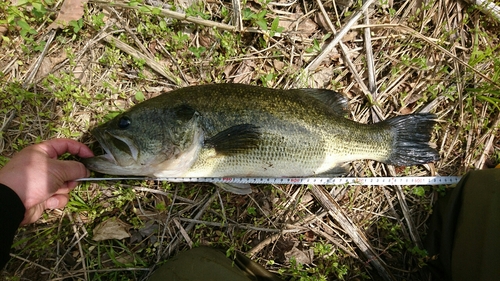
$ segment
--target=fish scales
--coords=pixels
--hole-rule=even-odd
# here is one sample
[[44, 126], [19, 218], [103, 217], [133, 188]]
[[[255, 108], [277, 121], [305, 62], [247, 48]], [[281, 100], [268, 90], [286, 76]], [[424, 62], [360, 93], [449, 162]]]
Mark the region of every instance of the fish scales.
[[[340, 163], [370, 156], [375, 152], [381, 152], [375, 160], [384, 160], [388, 155], [390, 147], [381, 145], [388, 142], [376, 142], [376, 138], [382, 138], [385, 134], [376, 135], [380, 128], [372, 129], [366, 125], [353, 122], [331, 112], [321, 101], [303, 97], [292, 91], [282, 91], [278, 94], [274, 89], [247, 87], [234, 91], [227, 83], [224, 88], [216, 87], [221, 85], [210, 85], [214, 90], [202, 86], [185, 93], [179, 93], [175, 98], [179, 104], [190, 104], [199, 111], [202, 116], [206, 117], [206, 128], [214, 128], [207, 133], [207, 138], [232, 125], [247, 123], [258, 125], [263, 130], [262, 143], [259, 148], [247, 153], [215, 158], [213, 153], [206, 153], [199, 155], [199, 159], [185, 176], [272, 176], [278, 174], [282, 176], [291, 176], [304, 173], [313, 175], [328, 171]], [[171, 101], [175, 97], [164, 95], [165, 100]], [[328, 163], [318, 166], [325, 159], [332, 159]], [[217, 167], [217, 169], [207, 169], [207, 167]], [[228, 116], [228, 111], [233, 113]]]
[[166, 176], [186, 177], [261, 176], [279, 177], [290, 176], [311, 176], [338, 172], [339, 166], [345, 162], [361, 159], [370, 159], [396, 165], [413, 165], [436, 161], [440, 155], [428, 144], [435, 117], [431, 114], [417, 114], [401, 116], [375, 124], [362, 124], [345, 118], [346, 99], [336, 92], [322, 89], [305, 89], [279, 90], [239, 84], [214, 84], [180, 88], [138, 104], [110, 121], [97, 127], [92, 132], [107, 153], [85, 161], [89, 168], [103, 173], [123, 175]]

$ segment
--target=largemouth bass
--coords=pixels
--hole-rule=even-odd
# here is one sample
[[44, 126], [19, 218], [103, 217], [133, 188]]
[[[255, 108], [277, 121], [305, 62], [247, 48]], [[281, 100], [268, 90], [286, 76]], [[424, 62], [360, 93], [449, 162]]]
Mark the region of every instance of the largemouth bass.
[[[434, 162], [440, 158], [438, 152], [428, 144], [435, 119], [434, 114], [416, 114], [400, 116], [370, 125], [355, 122], [344, 117], [347, 101], [343, 96], [333, 91], [324, 89], [301, 89], [281, 90], [238, 84], [213, 84], [188, 87], [165, 93], [136, 105], [107, 122], [93, 129], [92, 133], [106, 153], [102, 155], [83, 160], [89, 169], [105, 174], [162, 177], [300, 177], [339, 174], [339, 168], [345, 162], [362, 159], [370, 159], [394, 165], [405, 166]], [[249, 193], [249, 186], [230, 191], [237, 193]]]

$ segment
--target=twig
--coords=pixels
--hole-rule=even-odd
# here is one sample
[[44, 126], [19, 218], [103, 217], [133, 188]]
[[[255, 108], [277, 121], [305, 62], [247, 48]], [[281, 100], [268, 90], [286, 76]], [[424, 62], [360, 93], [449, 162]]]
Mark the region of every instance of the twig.
[[256, 257], [254, 256], [268, 245], [275, 242], [280, 238], [282, 234], [280, 233], [276, 234], [275, 234], [263, 240], [253, 248], [247, 252], [247, 255], [251, 258]]
[[[455, 60], [462, 65], [471, 70], [485, 80], [499, 89], [500, 89], [500, 84], [492, 80], [487, 76], [464, 61], [452, 53], [441, 46], [435, 43], [436, 39], [429, 38], [419, 33], [413, 29], [407, 26], [400, 24], [370, 24], [369, 27], [389, 28], [393, 28], [398, 29], [409, 34], [413, 36], [421, 39], [429, 44], [435, 48], [441, 51], [447, 55]], [[367, 25], [359, 25], [352, 28], [365, 28]]]
[[235, 30], [239, 32], [243, 29], [243, 25], [241, 13], [241, 1], [239, 0], [232, 0], [233, 10], [233, 25], [235, 26]]
[[132, 38], [133, 39], [135, 44], [139, 47], [145, 56], [149, 57], [150, 59], [154, 59], [154, 57], [151, 53], [142, 43], [132, 30], [130, 29], [125, 21], [114, 8], [106, 7], [103, 8], [107, 10], [107, 11], [114, 14], [115, 15], [122, 26]]
[[[375, 78], [375, 74], [374, 59], [372, 47], [371, 30], [369, 26], [364, 29], [364, 38], [366, 57], [366, 61], [368, 77], [368, 88], [372, 96], [374, 101], [376, 100], [378, 95], [377, 90]], [[373, 122], [379, 122], [380, 120], [374, 108], [375, 107], [371, 107], [371, 113]], [[365, 24], [369, 25], [370, 21], [369, 20], [369, 13], [367, 9], [364, 13], [365, 15], [364, 20]]]
[[180, 66], [177, 61], [167, 49], [161, 43], [157, 45], [159, 46], [159, 48], [169, 57], [171, 61], [175, 66], [178, 70], [180, 74], [182, 77], [183, 81], [187, 82], [186, 83], [186, 85], [188, 80], [184, 73], [182, 68]]
[[[169, 222], [172, 217], [172, 213], [174, 208], [174, 204], [176, 200], [178, 191], [178, 188], [176, 188], [171, 203], [167, 216], [167, 218], [165, 219], [163, 231], [160, 237], [160, 243], [158, 247], [156, 259], [156, 263], [160, 263], [160, 261], [162, 258], [162, 250], [163, 244], [167, 230], [169, 231]], [[152, 269], [147, 275], [147, 277], [143, 280], [147, 280], [146, 278], [152, 273]]]
[[[390, 195], [387, 189], [389, 188], [382, 188], [385, 198], [386, 196], [386, 201], [388, 202], [390, 209], [396, 221], [398, 221], [399, 224], [403, 226], [399, 215], [396, 211]], [[405, 238], [405, 239], [410, 240], [410, 238], [407, 231], [405, 227], [401, 227], [402, 231]]]
[[177, 227], [190, 248], [194, 247], [193, 246], [193, 243], [189, 236], [189, 235], [186, 230], [187, 229], [184, 229], [177, 219], [174, 218], [173, 221], [174, 223]]
[[289, 229], [283, 229], [269, 228], [257, 227], [249, 225], [236, 223], [227, 223], [211, 222], [193, 219], [185, 218], [179, 218], [179, 221], [191, 222], [192, 223], [207, 225], [224, 228], [228, 228], [231, 227], [252, 230], [256, 231], [271, 232], [291, 233], [295, 233], [300, 232], [304, 230], [303, 228], [297, 229], [299, 228]]
[[77, 270], [73, 270], [70, 275], [57, 278], [50, 279], [51, 281], [62, 280], [67, 280], [69, 279], [74, 280], [77, 274], [98, 273], [113, 272], [117, 272], [138, 271], [147, 271], [150, 269], [148, 268], [144, 268], [124, 267], [119, 267], [121, 268], [116, 268], [98, 269], [94, 269], [82, 270], [84, 269]]
[[310, 190], [320, 203], [329, 213], [331, 217], [335, 219], [358, 247], [365, 256], [368, 262], [372, 264], [379, 274], [384, 280], [395, 280], [394, 276], [389, 271], [385, 262], [378, 257], [367, 240], [365, 236], [347, 216], [331, 195], [321, 186], [313, 185]]
[[135, 50], [134, 48], [114, 37], [111, 34], [103, 38], [107, 42], [115, 46], [121, 50], [137, 59], [144, 60], [146, 64], [158, 73], [176, 85], [181, 86], [186, 86], [186, 84], [182, 81], [175, 79], [173, 74], [169, 71], [168, 71], [166, 67], [152, 59]]
[[[14, 118], [16, 114], [16, 110], [12, 109], [8, 114], [7, 113], [8, 117], [4, 117], [4, 120], [1, 127], [0, 128], [0, 133], [4, 132], [7, 129]], [[1, 153], [1, 149], [0, 151]]]
[[[327, 233], [323, 231], [312, 228], [310, 230], [316, 234], [325, 238], [328, 240], [347, 254], [352, 257], [356, 259], [359, 259], [359, 256], [353, 251], [352, 251], [348, 248], [337, 241], [332, 236]], [[320, 223], [329, 227], [331, 227], [321, 220], [316, 220]]]
[[500, 7], [493, 2], [494, 1], [484, 0], [464, 0], [472, 5], [476, 5], [480, 11], [490, 16], [495, 19], [495, 20], [500, 22]]
[[374, 1], [375, 0], [367, 0], [362, 6], [358, 12], [352, 16], [350, 20], [346, 24], [336, 35], [334, 39], [324, 48], [322, 52], [305, 67], [305, 71], [315, 71], [319, 66], [326, 58], [334, 48], [347, 33], [350, 29], [355, 23]]
[[[194, 218], [196, 220], [200, 219], [213, 201], [217, 198], [217, 192], [214, 192], [210, 198], [207, 201], [201, 208]], [[174, 248], [176, 248], [181, 241], [179, 237], [170, 243], [165, 251], [167, 251], [167, 256], [170, 256]], [[185, 228], [185, 232], [189, 232], [193, 229], [196, 224], [197, 223], [190, 222]]]
[[[159, 190], [150, 188], [140, 187], [134, 186], [133, 189], [137, 191], [140, 191], [152, 193], [162, 195], [167, 197], [171, 195], [172, 194]], [[177, 196], [175, 199], [182, 202], [190, 204], [194, 204], [195, 202], [195, 201], [182, 197]]]
[[29, 87], [36, 75], [49, 48], [51, 44], [51, 43], [55, 37], [56, 31], [56, 29], [53, 29], [49, 31], [47, 41], [42, 52], [38, 58], [37, 59], [24, 81], [22, 85], [23, 88], [26, 89]]
[[498, 114], [497, 117], [490, 128], [491, 128], [490, 132], [490, 136], [486, 144], [479, 160], [475, 165], [476, 169], [483, 169], [484, 164], [488, 155], [488, 153], [491, 149], [493, 145], [493, 142], [496, 136], [497, 136], [497, 132], [500, 125], [500, 114]]
[[[57, 269], [62, 262], [63, 262], [65, 258], [73, 249], [84, 237], [86, 237], [87, 232], [85, 232], [85, 235], [79, 236], [75, 233], [75, 237], [73, 237], [71, 241], [73, 243], [68, 247], [67, 247], [66, 251], [61, 255], [59, 250], [61, 241], [57, 240], [57, 257], [55, 265], [52, 268]], [[71, 217], [71, 214], [67, 212], [64, 212], [68, 217], [72, 223], [71, 228], [72, 226], [74, 232], [76, 233], [77, 229]], [[58, 228], [58, 233], [61, 231], [63, 224], [62, 224], [64, 216], [64, 215], [60, 217]]]
[[230, 31], [235, 31], [236, 27], [234, 26], [212, 21], [203, 19], [197, 17], [189, 16], [183, 13], [178, 12], [159, 8], [146, 5], [140, 5], [132, 6], [125, 2], [109, 2], [96, 0], [92, 0], [88, 2], [104, 5], [113, 6], [131, 9], [139, 10], [140, 8], [142, 12], [144, 8], [150, 8], [151, 12], [153, 9], [158, 10], [159, 15], [172, 18], [179, 20], [184, 20], [208, 27], [214, 27], [225, 30]]
[[[349, 56], [349, 50], [347, 46], [341, 41], [339, 43], [342, 52], [344, 61], [346, 62], [347, 66], [354, 77], [360, 88], [366, 96], [372, 95], [370, 91], [366, 86], [363, 80], [358, 72]], [[318, 5], [328, 25], [332, 31], [333, 33], [337, 33], [335, 26], [333, 24], [328, 16], [328, 15], [321, 1], [322, 0], [317, 0]]]
[[[402, 212], [408, 228], [409, 234], [412, 240], [415, 244], [417, 246], [422, 249], [422, 243], [420, 237], [416, 228], [409, 210], [408, 204], [407, 204], [403, 190], [401, 186], [399, 185], [398, 185], [394, 187]], [[395, 176], [396, 174], [394, 167], [390, 166], [389, 165], [388, 170], [388, 171], [391, 176]]]
[[24, 258], [19, 256], [12, 253], [10, 253], [10, 256], [14, 258], [18, 259], [22, 261], [40, 268], [48, 272], [57, 276], [58, 274], [50, 269], [39, 264]]
[[398, 185], [394, 187], [397, 195], [398, 201], [401, 207], [405, 220], [407, 224], [410, 236], [412, 240], [419, 248], [423, 248], [421, 240], [410, 213], [408, 205], [406, 201], [404, 193], [402, 187]]
[[[76, 226], [75, 225], [73, 221], [72, 214], [68, 213], [68, 218], [72, 224], [72, 227], [76, 237], [77, 238], [76, 243], [78, 244], [78, 248], [79, 250], [82, 263], [82, 270], [84, 273], [88, 273], [86, 266], [86, 261], [84, 253], [83, 248], [80, 242], [82, 238], [88, 235], [87, 231], [84, 227], [82, 228], [84, 232], [82, 236], [80, 236]], [[89, 275], [85, 274], [83, 279], [88, 280], [89, 279]], [[79, 221], [80, 225], [84, 224], [80, 221]], [[80, 219], [77, 215], [77, 220], [80, 220]]]

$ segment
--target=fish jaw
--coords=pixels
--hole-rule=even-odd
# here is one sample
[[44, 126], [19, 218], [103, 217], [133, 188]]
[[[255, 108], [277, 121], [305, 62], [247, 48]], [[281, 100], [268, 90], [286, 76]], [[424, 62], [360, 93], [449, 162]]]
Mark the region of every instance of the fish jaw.
[[130, 172], [134, 170], [129, 167], [125, 167], [118, 165], [111, 154], [103, 154], [105, 155], [94, 156], [96, 157], [86, 158], [81, 160], [84, 165], [89, 169], [100, 173], [112, 175], [141, 175], [132, 173]]

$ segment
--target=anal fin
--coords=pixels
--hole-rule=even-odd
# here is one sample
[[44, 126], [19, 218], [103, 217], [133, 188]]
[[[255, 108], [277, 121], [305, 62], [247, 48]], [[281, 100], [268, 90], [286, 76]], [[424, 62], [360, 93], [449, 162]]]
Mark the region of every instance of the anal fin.
[[228, 192], [240, 195], [247, 195], [251, 193], [252, 193], [251, 186], [250, 184], [246, 184], [230, 183], [232, 184], [226, 183], [214, 183], [215, 185], [224, 190]]
[[331, 169], [326, 171], [319, 174], [316, 174], [315, 177], [333, 177], [344, 176], [348, 174], [349, 172], [349, 170], [348, 165], [340, 165], [342, 166], [337, 166]]

